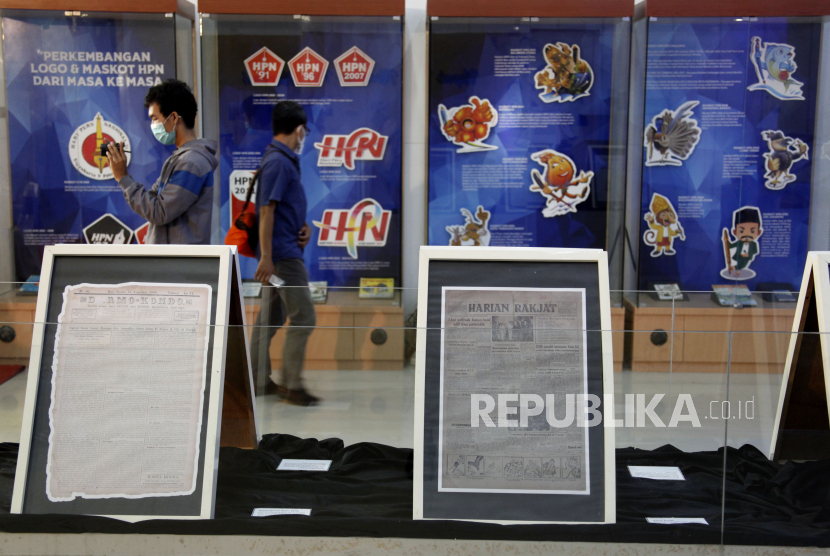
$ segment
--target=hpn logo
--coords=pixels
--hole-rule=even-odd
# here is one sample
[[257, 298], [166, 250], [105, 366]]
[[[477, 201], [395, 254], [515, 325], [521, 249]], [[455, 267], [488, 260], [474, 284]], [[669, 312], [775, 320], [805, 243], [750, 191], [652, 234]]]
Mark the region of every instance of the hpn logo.
[[132, 229], [127, 226], [113, 215], [108, 213], [100, 217], [87, 227], [82, 230], [87, 243], [92, 244], [131, 244], [134, 233]]
[[289, 67], [295, 86], [300, 87], [322, 87], [329, 62], [310, 48], [306, 47], [289, 62]]
[[244, 61], [244, 64], [252, 85], [257, 86], [276, 86], [286, 63], [278, 56], [265, 46], [258, 51]]
[[354, 86], [368, 86], [375, 63], [374, 60], [367, 55], [356, 46], [348, 50], [334, 61], [335, 67], [341, 86], [345, 87]]
[[321, 143], [315, 143], [315, 148], [320, 149], [317, 166], [334, 167], [344, 166], [351, 171], [355, 168], [354, 160], [382, 160], [385, 154], [385, 149], [388, 142], [388, 136], [382, 136], [377, 132], [368, 128], [361, 128], [348, 135], [325, 135]]
[[321, 229], [317, 244], [326, 247], [346, 247], [349, 254], [352, 258], [357, 259], [357, 247], [381, 247], [385, 246], [388, 234], [391, 211], [383, 209], [379, 203], [370, 197], [357, 202], [351, 209], [326, 209], [323, 214], [322, 222], [314, 221], [314, 225]]
[[[102, 143], [110, 143], [123, 142], [125, 150], [131, 151], [129, 138], [122, 128], [111, 122], [104, 120], [99, 111], [92, 121], [87, 122], [78, 127], [70, 138], [68, 148], [71, 162], [75, 169], [86, 177], [100, 181], [114, 179], [107, 156], [100, 156], [101, 147]], [[131, 159], [131, 153], [127, 152], [126, 156], [128, 166]]]

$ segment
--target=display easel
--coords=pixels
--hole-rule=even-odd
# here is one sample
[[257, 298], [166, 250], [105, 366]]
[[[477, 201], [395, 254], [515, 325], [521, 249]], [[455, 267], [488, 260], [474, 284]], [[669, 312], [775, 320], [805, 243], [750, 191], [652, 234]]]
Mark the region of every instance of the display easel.
[[830, 374], [830, 338], [826, 337], [830, 330], [827, 319], [830, 315], [830, 252], [809, 252], [807, 259], [792, 330], [769, 454], [770, 460], [789, 459], [813, 459], [830, 457], [830, 404], [827, 397]]
[[[45, 248], [37, 306], [22, 425], [20, 446], [11, 509], [11, 513], [58, 513], [103, 515], [127, 521], [150, 519], [209, 519], [213, 518], [220, 446], [256, 448], [258, 440], [251, 369], [236, 248], [229, 246], [127, 245], [58, 245]], [[207, 284], [216, 292], [211, 325], [207, 373], [204, 395], [204, 417], [200, 433], [199, 448], [201, 455], [196, 490], [191, 495], [132, 499], [125, 498], [77, 499], [66, 502], [51, 502], [44, 496], [43, 487], [45, 445], [48, 434], [54, 337], [61, 292], [66, 285], [86, 283], [116, 284], [124, 282]]]

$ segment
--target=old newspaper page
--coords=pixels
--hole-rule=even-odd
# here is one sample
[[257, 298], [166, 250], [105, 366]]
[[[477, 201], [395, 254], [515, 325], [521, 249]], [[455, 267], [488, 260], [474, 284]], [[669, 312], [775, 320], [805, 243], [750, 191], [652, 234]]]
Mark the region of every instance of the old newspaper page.
[[[589, 444], [584, 419], [577, 417], [580, 396], [587, 395], [587, 375], [584, 289], [478, 288], [444, 287], [442, 300], [441, 387], [439, 456], [439, 491], [474, 492], [506, 492], [589, 495]], [[519, 401], [533, 396], [548, 403], [544, 410], [528, 401], [524, 412]], [[490, 410], [479, 417], [476, 408]], [[567, 409], [569, 394], [572, 407]]]
[[206, 371], [212, 291], [209, 285], [133, 283], [110, 285], [82, 284], [65, 288], [54, 348], [46, 493], [52, 502], [86, 498], [134, 498], [185, 495], [195, 492]]

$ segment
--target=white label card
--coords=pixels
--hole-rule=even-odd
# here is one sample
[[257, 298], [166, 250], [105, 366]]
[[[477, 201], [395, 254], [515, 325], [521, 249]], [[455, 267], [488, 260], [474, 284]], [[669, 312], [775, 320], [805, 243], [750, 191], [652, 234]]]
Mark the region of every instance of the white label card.
[[648, 523], [657, 524], [699, 524], [710, 525], [705, 518], [656, 518], [648, 517], [646, 519]]
[[685, 477], [684, 476], [678, 467], [648, 466], [628, 466], [631, 476], [635, 478], [643, 478], [657, 480], [673, 480], [684, 481]]
[[252, 517], [264, 517], [276, 515], [301, 515], [310, 516], [311, 509], [302, 509], [280, 508], [255, 508], [252, 513]]
[[328, 471], [332, 463], [332, 460], [316, 460], [294, 459], [283, 459], [277, 468], [277, 470], [283, 471], [317, 471], [324, 472]]

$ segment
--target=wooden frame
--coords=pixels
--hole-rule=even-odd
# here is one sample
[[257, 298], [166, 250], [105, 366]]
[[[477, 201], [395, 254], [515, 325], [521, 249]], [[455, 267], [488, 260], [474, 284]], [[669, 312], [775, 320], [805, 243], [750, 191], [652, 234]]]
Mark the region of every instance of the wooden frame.
[[222, 0], [202, 0], [199, 4], [199, 13], [210, 14], [266, 15], [293, 15], [297, 14], [317, 16], [403, 16], [405, 12], [405, 0], [342, 0], [338, 2], [332, 2], [325, 0], [286, 0], [276, 3], [265, 0], [240, 0], [233, 2], [229, 2]]
[[[830, 392], [830, 344], [828, 320], [830, 316], [830, 252], [809, 252], [805, 267], [790, 339], [778, 403], [769, 453], [770, 460], [777, 460], [781, 455], [783, 430], [787, 420], [787, 416], [794, 387], [802, 344], [805, 334], [819, 334], [821, 365], [823, 370], [825, 393]], [[813, 302], [817, 314], [818, 330], [805, 330], [805, 324]], [[827, 403], [830, 419], [830, 399]]]
[[[37, 301], [27, 384], [21, 430], [21, 434], [11, 507], [11, 513], [22, 514], [30, 456], [43, 347], [54, 259], [59, 256], [166, 257], [203, 257], [219, 259], [219, 269], [215, 313], [208, 420], [201, 425], [206, 428], [204, 467], [197, 471], [203, 474], [200, 511], [198, 516], [126, 515], [110, 515], [102, 516], [132, 522], [153, 519], [212, 519], [214, 512], [224, 394], [226, 358], [228, 354], [228, 334], [231, 323], [229, 316], [244, 305], [233, 306], [232, 294], [238, 296], [238, 303], [242, 304], [240, 275], [236, 248], [229, 246], [141, 245], [81, 245], [66, 244], [45, 247], [41, 275], [41, 286]], [[250, 355], [247, 354], [248, 386], [246, 395], [250, 401], [250, 415], [253, 419], [252, 429], [254, 448], [258, 437], [254, 406], [253, 385], [251, 379]], [[241, 323], [243, 346], [248, 345], [244, 319], [244, 310], [241, 310]]]
[[[616, 486], [614, 415], [614, 377], [611, 314], [607, 258], [607, 252], [597, 249], [538, 248], [534, 247], [479, 247], [421, 246], [419, 256], [419, 266], [416, 359], [414, 434], [413, 519], [426, 519], [423, 514], [424, 462], [424, 436], [426, 373], [425, 357], [417, 355], [425, 353], [427, 344], [429, 271], [430, 261], [495, 261], [566, 262], [588, 262], [597, 264], [598, 273], [602, 352], [604, 478], [605, 491], [604, 510], [605, 521], [589, 522], [575, 522], [476, 520], [506, 525], [539, 523], [584, 524], [614, 523], [616, 516]], [[611, 414], [605, 414], [605, 407], [611, 407]]]
[[646, 15], [650, 17], [797, 17], [804, 17], [830, 15], [830, 4], [825, 0], [795, 0], [788, 2], [780, 2], [775, 0], [646, 0], [645, 5]]
[[0, 9], [72, 11], [89, 12], [143, 13], [176, 13], [195, 21], [195, 6], [186, 0], [148, 0], [144, 2], [109, 2], [102, 0], [0, 0]]
[[634, 0], [604, 0], [600, 1], [566, 0], [521, 0], [510, 2], [506, 2], [498, 0], [480, 0], [474, 4], [464, 0], [428, 0], [427, 15], [431, 17], [537, 17], [560, 18], [595, 17], [629, 17], [634, 15]]

